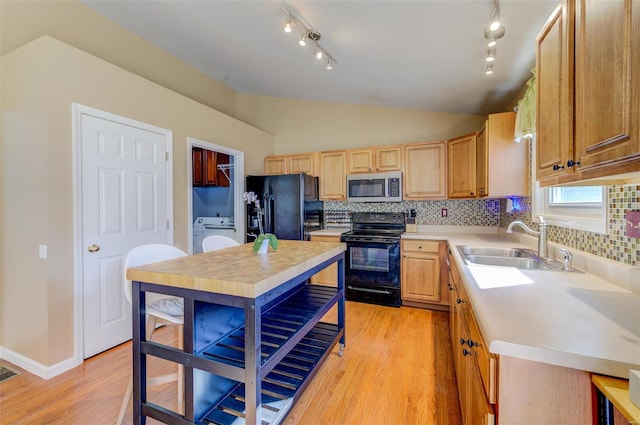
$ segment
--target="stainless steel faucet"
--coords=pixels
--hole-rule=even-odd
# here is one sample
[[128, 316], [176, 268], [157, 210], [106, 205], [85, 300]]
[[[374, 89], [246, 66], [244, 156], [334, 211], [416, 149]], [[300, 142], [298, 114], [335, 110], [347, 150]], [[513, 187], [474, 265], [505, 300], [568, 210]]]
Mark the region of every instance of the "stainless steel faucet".
[[525, 224], [521, 221], [515, 221], [511, 222], [507, 228], [507, 233], [512, 233], [513, 228], [517, 226], [521, 227], [524, 230], [531, 235], [538, 236], [538, 257], [548, 258], [547, 224], [544, 220], [543, 216], [539, 216], [540, 222], [539, 227], [539, 231], [536, 231], [530, 228]]
[[570, 251], [566, 249], [560, 249], [556, 251], [561, 254], [563, 257], [563, 266], [562, 270], [565, 271], [572, 271], [572, 255]]

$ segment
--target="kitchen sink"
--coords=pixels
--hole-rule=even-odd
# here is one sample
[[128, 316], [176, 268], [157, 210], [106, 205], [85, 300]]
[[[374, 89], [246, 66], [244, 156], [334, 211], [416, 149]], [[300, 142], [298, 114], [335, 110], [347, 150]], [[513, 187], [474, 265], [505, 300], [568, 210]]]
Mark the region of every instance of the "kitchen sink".
[[471, 255], [465, 255], [465, 259], [468, 263], [494, 266], [509, 267], [513, 267], [521, 269], [526, 269], [549, 270], [554, 268], [543, 261], [543, 260], [531, 257], [527, 258], [521, 257], [510, 257], [479, 255], [469, 254]]
[[481, 247], [463, 246], [459, 248], [459, 249], [464, 256], [472, 255], [483, 256], [500, 257], [532, 257], [536, 253], [532, 250], [517, 248], [486, 247]]
[[[552, 259], [538, 257], [534, 250], [522, 248], [500, 247], [457, 246], [457, 248], [467, 265], [481, 265], [518, 268], [519, 269], [536, 270], [559, 271], [563, 270], [563, 263]], [[568, 271], [574, 272], [579, 270], [572, 268]]]

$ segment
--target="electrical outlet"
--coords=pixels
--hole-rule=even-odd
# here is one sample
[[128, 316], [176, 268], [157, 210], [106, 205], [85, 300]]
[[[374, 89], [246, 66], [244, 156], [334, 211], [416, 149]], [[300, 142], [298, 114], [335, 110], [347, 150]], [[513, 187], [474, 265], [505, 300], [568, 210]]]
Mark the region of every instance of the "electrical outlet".
[[442, 208], [441, 211], [441, 217], [447, 217], [448, 215], [448, 210], [446, 208]]
[[627, 237], [640, 238], [640, 211], [629, 211], [625, 213], [626, 227], [626, 231], [625, 233]]

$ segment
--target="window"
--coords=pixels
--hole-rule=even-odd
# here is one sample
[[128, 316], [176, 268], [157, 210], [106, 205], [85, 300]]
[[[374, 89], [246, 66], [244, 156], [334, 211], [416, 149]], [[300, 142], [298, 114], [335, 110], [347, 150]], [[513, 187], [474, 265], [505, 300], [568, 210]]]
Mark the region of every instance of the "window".
[[[603, 186], [584, 186], [540, 188], [533, 175], [532, 202], [533, 209], [532, 213], [534, 222], [540, 222], [538, 217], [542, 215], [548, 224], [569, 228], [607, 234], [607, 188]], [[535, 143], [534, 146], [533, 158], [535, 158]]]

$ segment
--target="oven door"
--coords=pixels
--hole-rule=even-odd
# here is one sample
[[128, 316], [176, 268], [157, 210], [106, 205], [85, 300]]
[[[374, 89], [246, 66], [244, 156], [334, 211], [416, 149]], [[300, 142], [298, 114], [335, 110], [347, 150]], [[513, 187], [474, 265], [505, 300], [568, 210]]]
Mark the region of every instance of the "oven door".
[[400, 244], [396, 242], [392, 243], [368, 242], [354, 242], [348, 241], [347, 246], [345, 274], [345, 282], [349, 284], [362, 284], [372, 286], [400, 287]]

